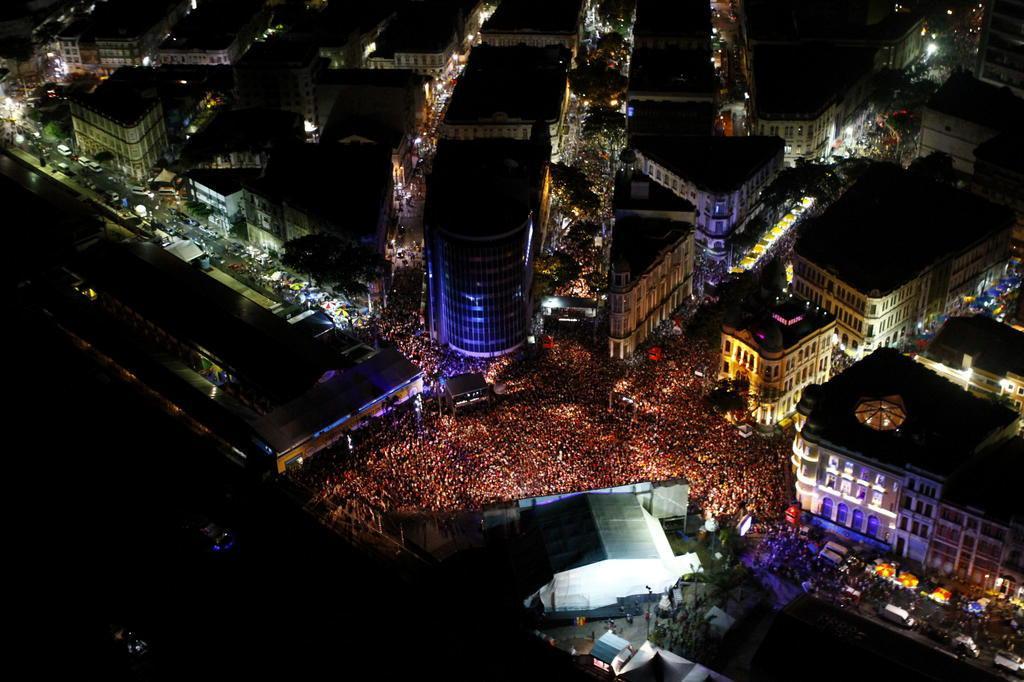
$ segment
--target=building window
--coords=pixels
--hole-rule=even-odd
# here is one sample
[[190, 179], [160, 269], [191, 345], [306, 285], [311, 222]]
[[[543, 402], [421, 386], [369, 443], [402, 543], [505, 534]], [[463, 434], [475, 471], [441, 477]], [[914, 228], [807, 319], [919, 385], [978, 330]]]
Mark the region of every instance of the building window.
[[851, 527], [855, 530], [860, 531], [862, 527], [863, 523], [863, 512], [859, 509], [854, 509], [852, 516], [852, 522]]
[[839, 503], [837, 510], [836, 522], [841, 525], [845, 525], [847, 520], [848, 508], [845, 503]]
[[833, 502], [831, 498], [826, 497], [822, 502], [821, 509], [821, 514], [823, 517], [831, 519], [832, 516]]
[[877, 536], [879, 522], [877, 517], [872, 515], [868, 518], [867, 529], [867, 535], [872, 536], [872, 537]]

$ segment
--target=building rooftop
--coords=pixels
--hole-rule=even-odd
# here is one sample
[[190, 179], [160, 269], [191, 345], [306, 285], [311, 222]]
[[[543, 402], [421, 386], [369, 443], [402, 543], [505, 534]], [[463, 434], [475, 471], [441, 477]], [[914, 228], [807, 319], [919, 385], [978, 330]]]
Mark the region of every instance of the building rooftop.
[[922, 177], [891, 164], [878, 163], [871, 166], [862, 177], [821, 215], [806, 222], [794, 247], [797, 254], [834, 273], [842, 280], [862, 293], [893, 291], [933, 264], [1011, 226], [1014, 220], [1013, 211], [972, 194]]
[[659, 101], [630, 99], [627, 108], [627, 127], [629, 135], [688, 135], [699, 136], [712, 134], [716, 110], [712, 101]]
[[278, 453], [286, 452], [317, 433], [361, 412], [374, 402], [401, 389], [422, 376], [422, 371], [395, 349], [383, 349], [351, 367], [339, 371], [327, 373], [304, 393], [286, 404], [280, 406], [261, 417], [255, 427]]
[[72, 96], [74, 102], [126, 127], [137, 125], [152, 109], [160, 106], [160, 99], [154, 96], [150, 97], [141, 95], [138, 89], [127, 84], [122, 84], [115, 80], [107, 79], [91, 93], [77, 93]]
[[1024, 438], [1018, 436], [992, 446], [971, 459], [948, 479], [943, 489], [943, 500], [962, 506], [981, 510], [988, 516], [1005, 522], [1014, 517], [1024, 518], [1024, 510], [1020, 503], [1020, 482], [1024, 476]]
[[710, 98], [718, 88], [718, 81], [711, 58], [710, 50], [705, 49], [657, 48], [637, 48], [633, 52], [630, 64], [629, 83], [629, 93], [631, 97], [638, 93], [706, 94]]
[[482, 33], [503, 33], [512, 32], [535, 33], [570, 34], [576, 33], [581, 19], [583, 2], [579, 0], [503, 0], [498, 6], [494, 13], [483, 26]]
[[166, 17], [178, 6], [182, 5], [182, 0], [155, 0], [144, 2], [136, 0], [109, 0], [103, 3], [97, 3], [94, 11], [89, 20], [96, 41], [125, 39], [138, 37], [144, 34]]
[[686, 236], [693, 228], [689, 224], [664, 218], [656, 218], [632, 215], [616, 220], [613, 227], [611, 251], [612, 271], [623, 271], [628, 268], [631, 275], [630, 281], [635, 281], [658, 260], [664, 252]]
[[855, 82], [873, 71], [876, 48], [836, 47], [818, 43], [803, 44], [757, 45], [753, 54], [754, 83], [752, 93], [758, 117], [767, 119], [806, 118], [816, 117]]
[[496, 237], [522, 228], [530, 214], [538, 211], [549, 151], [543, 146], [532, 142], [499, 138], [467, 141], [440, 140], [428, 184], [425, 222], [428, 226], [472, 239]]
[[232, 168], [219, 168], [215, 169], [197, 168], [188, 171], [185, 176], [200, 184], [213, 190], [224, 197], [242, 190], [244, 182], [251, 180], [259, 176], [261, 170], [253, 168], [236, 169]]
[[552, 47], [542, 48], [520, 46], [514, 47], [496, 47], [481, 45], [472, 50], [468, 64], [453, 92], [445, 117], [445, 123], [462, 124], [495, 119], [503, 114], [513, 119], [551, 122], [559, 119], [566, 94], [570, 54], [566, 49]]
[[1020, 174], [1024, 174], [1024, 132], [1018, 129], [1014, 129], [999, 134], [975, 148], [974, 155], [977, 160], [1007, 170]]
[[235, 68], [254, 68], [258, 69], [275, 68], [302, 68], [307, 67], [318, 58], [318, 49], [314, 44], [300, 40], [292, 40], [281, 37], [272, 40], [254, 43], [248, 50]]
[[995, 130], [1004, 131], [1019, 128], [1020, 121], [1024, 119], [1024, 99], [1015, 96], [1008, 87], [1000, 87], [980, 80], [964, 70], [953, 73], [928, 101], [927, 108]]
[[85, 254], [76, 270], [96, 290], [108, 293], [172, 336], [204, 349], [244, 382], [254, 385], [274, 402], [287, 402], [302, 394], [317, 382], [326, 371], [345, 366], [340, 358], [321, 345], [295, 332], [287, 322], [156, 245], [150, 243], [103, 244]]
[[977, 368], [998, 376], [1003, 376], [1010, 372], [1024, 377], [1024, 333], [984, 315], [966, 317], [954, 317], [947, 320], [938, 333], [932, 340], [924, 354], [928, 358], [954, 368], [963, 369], [970, 367]]
[[750, 41], [758, 43], [827, 40], [838, 42], [872, 44], [880, 45], [902, 38], [921, 21], [921, 13], [905, 6], [903, 11], [892, 12], [892, 3], [874, 1], [855, 3], [845, 0], [805, 2], [798, 0], [749, 0], [743, 3], [743, 28]]
[[635, 37], [658, 36], [672, 36], [703, 37], [710, 41], [711, 33], [711, 18], [710, 3], [699, 0], [638, 0], [636, 7], [636, 17], [633, 29]]
[[376, 236], [383, 207], [391, 200], [390, 191], [392, 172], [390, 148], [376, 144], [349, 144], [326, 143], [317, 145], [309, 144], [283, 145], [272, 151], [262, 176], [244, 183], [246, 189], [275, 203], [284, 203], [313, 215], [335, 228], [359, 240]]
[[265, 6], [265, 0], [206, 0], [176, 24], [170, 36], [160, 46], [160, 50], [219, 50], [228, 48], [236, 38], [237, 33], [247, 25]]
[[264, 150], [276, 144], [292, 142], [302, 142], [304, 138], [302, 117], [298, 113], [272, 109], [250, 108], [219, 111], [210, 123], [188, 140], [183, 155], [190, 159], [203, 159], [220, 154], [236, 151], [251, 151]]
[[764, 167], [775, 162], [777, 158], [780, 164], [785, 142], [781, 138], [772, 136], [726, 137], [705, 135], [688, 137], [666, 136], [641, 136], [630, 139], [632, 147], [645, 157], [655, 161], [702, 189], [715, 192], [733, 192]]
[[629, 173], [620, 171], [616, 177], [613, 205], [617, 217], [644, 211], [667, 211], [693, 214], [696, 208], [694, 204], [654, 181], [642, 172], [635, 170]]
[[723, 325], [723, 332], [743, 337], [748, 343], [767, 352], [778, 352], [795, 347], [804, 339], [834, 322], [835, 317], [811, 302], [793, 295], [782, 294], [778, 296], [769, 295], [748, 300], [739, 308], [729, 313]]
[[[801, 434], [809, 441], [900, 469], [909, 465], [943, 476], [950, 474], [977, 452], [999, 438], [992, 438], [1015, 422], [1019, 415], [993, 401], [973, 395], [894, 349], [881, 348], [823, 384], [807, 387], [798, 406], [799, 412], [808, 418]], [[872, 400], [897, 406], [900, 418], [896, 428], [873, 428], [859, 420], [855, 411], [867, 401]]]
[[433, 4], [422, 2], [412, 2], [403, 6], [389, 23], [376, 42], [377, 47], [370, 57], [393, 58], [396, 52], [403, 53], [440, 53], [456, 41], [459, 10], [455, 5], [445, 3]]

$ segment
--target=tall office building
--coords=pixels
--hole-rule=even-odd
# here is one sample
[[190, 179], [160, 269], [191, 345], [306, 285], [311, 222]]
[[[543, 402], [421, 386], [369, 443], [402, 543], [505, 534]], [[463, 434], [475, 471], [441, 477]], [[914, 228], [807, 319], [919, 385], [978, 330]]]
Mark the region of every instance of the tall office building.
[[547, 190], [547, 146], [525, 141], [503, 140], [441, 141], [433, 170], [429, 180], [428, 201], [425, 214], [425, 243], [427, 248], [430, 326], [433, 337], [464, 355], [480, 357], [498, 356], [518, 349], [526, 340], [532, 308], [531, 290], [533, 261], [542, 239]]
[[1024, 96], [1024, 0], [990, 0], [986, 13], [979, 51], [977, 73], [978, 77], [989, 82], [1010, 87], [1017, 95]]

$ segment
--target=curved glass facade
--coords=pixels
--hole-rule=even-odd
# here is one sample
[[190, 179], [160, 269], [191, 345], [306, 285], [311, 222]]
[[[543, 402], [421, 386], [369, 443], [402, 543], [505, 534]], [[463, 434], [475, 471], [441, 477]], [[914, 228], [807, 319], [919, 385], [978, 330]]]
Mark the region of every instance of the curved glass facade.
[[482, 238], [468, 238], [439, 230], [433, 231], [430, 247], [430, 283], [434, 329], [440, 340], [462, 354], [474, 356], [496, 356], [515, 350], [524, 342], [529, 328], [530, 304], [529, 300], [531, 276], [532, 221], [528, 218], [516, 229], [506, 234]]

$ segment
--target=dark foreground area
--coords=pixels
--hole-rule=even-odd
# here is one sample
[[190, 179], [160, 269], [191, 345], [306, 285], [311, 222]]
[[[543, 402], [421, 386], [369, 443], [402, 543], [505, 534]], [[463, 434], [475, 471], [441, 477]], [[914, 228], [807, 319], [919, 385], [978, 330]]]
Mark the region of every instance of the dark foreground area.
[[[274, 487], [251, 480], [207, 444], [90, 364], [36, 317], [18, 311], [14, 331], [13, 395], [18, 396], [11, 428], [25, 441], [16, 448], [17, 473], [7, 479], [19, 510], [14, 539], [27, 572], [21, 594], [31, 615], [22, 630], [32, 645], [35, 672], [40, 679], [71, 671], [97, 679], [208, 679], [220, 677], [327, 674], [343, 678], [392, 679], [406, 675], [443, 675], [448, 679], [566, 678], [572, 674], [548, 647], [519, 632], [511, 606], [500, 598], [500, 580], [484, 556], [469, 556], [409, 582], [322, 529]], [[236, 537], [233, 548], [214, 553], [195, 528], [209, 520], [231, 529]], [[134, 657], [111, 635], [115, 628], [129, 628], [150, 645], [145, 655]]]

